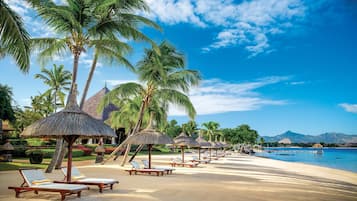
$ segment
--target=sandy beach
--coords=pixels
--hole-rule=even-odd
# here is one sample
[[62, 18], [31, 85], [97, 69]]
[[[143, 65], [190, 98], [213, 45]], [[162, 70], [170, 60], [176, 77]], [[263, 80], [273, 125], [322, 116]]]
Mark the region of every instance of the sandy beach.
[[[357, 173], [310, 165], [280, 161], [252, 156], [234, 154], [214, 161], [209, 164], [201, 164], [196, 168], [188, 168], [176, 167], [174, 174], [165, 176], [137, 175], [130, 176], [124, 169], [130, 166], [120, 167], [118, 161], [110, 162], [105, 165], [95, 165], [90, 162], [78, 162], [74, 163], [82, 173], [89, 177], [113, 178], [119, 180], [119, 184], [114, 186], [114, 190], [105, 190], [101, 195], [96, 187], [92, 186], [90, 190], [82, 192], [82, 197], [70, 196], [65, 200], [110, 200], [131, 201], [135, 200], [146, 201], [157, 201], [161, 200], [174, 201], [192, 201], [196, 200], [215, 201], [219, 200], [232, 201], [242, 200], [247, 201], [258, 201], [269, 200], [280, 201], [321, 200], [342, 201], [357, 200]], [[10, 186], [20, 186], [23, 180], [17, 171], [2, 171], [0, 175], [0, 200], [60, 200], [60, 193], [52, 193], [40, 192], [38, 196], [32, 192], [21, 193], [20, 198], [15, 198], [15, 192], [6, 188]], [[179, 155], [154, 155], [153, 160], [153, 165], [168, 165], [170, 159]], [[61, 172], [57, 170], [50, 174], [45, 174], [48, 178], [59, 180], [63, 179]], [[146, 157], [141, 156], [136, 158], [137, 162]], [[185, 158], [190, 159], [190, 153]]]

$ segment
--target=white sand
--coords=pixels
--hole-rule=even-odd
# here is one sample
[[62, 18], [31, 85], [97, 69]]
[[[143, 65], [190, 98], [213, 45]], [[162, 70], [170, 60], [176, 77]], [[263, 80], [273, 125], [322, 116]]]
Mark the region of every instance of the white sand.
[[[115, 185], [113, 190], [106, 190], [100, 195], [96, 186], [91, 186], [91, 190], [82, 192], [82, 199], [75, 196], [69, 196], [65, 200], [108, 200], [133, 201], [137, 200], [144, 201], [189, 201], [194, 200], [217, 201], [221, 200], [228, 201], [250, 200], [255, 201], [269, 200], [273, 201], [323, 200], [340, 201], [357, 200], [357, 173], [298, 163], [292, 163], [250, 156], [236, 154], [214, 161], [210, 164], [201, 164], [196, 168], [187, 168], [177, 167], [173, 175], [158, 176], [148, 175], [138, 175], [130, 176], [122, 169], [130, 167], [119, 167], [119, 161], [111, 162], [105, 165], [95, 165], [90, 162], [79, 162], [75, 163], [82, 173], [90, 177], [114, 178], [120, 181], [120, 185]], [[27, 192], [20, 195], [21, 198], [16, 199], [14, 191], [6, 188], [10, 186], [20, 186], [22, 181], [18, 171], [0, 172], [0, 200], [60, 200], [59, 193], [40, 192], [38, 196], [32, 192]], [[154, 155], [153, 160], [153, 165], [168, 165], [170, 159], [179, 155]], [[62, 174], [57, 169], [54, 173], [46, 174], [49, 178], [58, 180], [62, 179]], [[144, 157], [140, 156], [135, 159], [139, 161]], [[190, 154], [186, 154], [186, 158], [191, 159]]]

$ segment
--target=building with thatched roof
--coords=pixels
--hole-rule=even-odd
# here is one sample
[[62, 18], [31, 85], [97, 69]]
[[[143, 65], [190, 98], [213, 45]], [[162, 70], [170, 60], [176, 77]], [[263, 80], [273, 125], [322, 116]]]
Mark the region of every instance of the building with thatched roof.
[[102, 113], [98, 113], [97, 110], [97, 108], [100, 103], [105, 95], [111, 91], [105, 86], [104, 88], [103, 88], [94, 95], [90, 97], [90, 98], [86, 100], [83, 106], [83, 111], [87, 113], [96, 119], [104, 121], [108, 119], [112, 111], [118, 110], [118, 108], [112, 104], [110, 104], [106, 107], [104, 109]]
[[[110, 91], [106, 86], [102, 88], [102, 89], [92, 96], [85, 101], [83, 107], [83, 111], [87, 113], [94, 118], [99, 119], [97, 120], [105, 121], [110, 117], [110, 113], [113, 111], [119, 110], [118, 109], [115, 105], [111, 104], [104, 108], [103, 112], [101, 112], [101, 113], [97, 111], [98, 106], [106, 94], [110, 92]], [[123, 129], [120, 129], [116, 130], [117, 135], [124, 135], [124, 131]], [[111, 142], [105, 142], [107, 143], [116, 144], [118, 143], [118, 139], [112, 139]], [[92, 139], [91, 141], [90, 139], [88, 143], [91, 143]]]
[[289, 138], [285, 138], [281, 140], [277, 143], [282, 144], [287, 144], [285, 145], [290, 144], [292, 143], [290, 139]]

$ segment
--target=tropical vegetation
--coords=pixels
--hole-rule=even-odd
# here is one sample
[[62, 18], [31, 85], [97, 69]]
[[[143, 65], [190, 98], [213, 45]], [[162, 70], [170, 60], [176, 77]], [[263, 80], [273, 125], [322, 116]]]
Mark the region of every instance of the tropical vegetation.
[[[133, 107], [133, 109], [139, 109], [137, 112], [137, 118], [134, 127], [130, 128], [131, 133], [128, 135], [134, 135], [142, 128], [145, 114], [154, 117], [157, 123], [161, 122], [159, 116], [166, 119], [168, 108], [169, 103], [180, 106], [186, 111], [190, 118], [194, 118], [196, 112], [190, 100], [186, 94], [189, 90], [191, 86], [195, 86], [199, 83], [200, 77], [199, 73], [193, 70], [185, 69], [184, 55], [167, 42], [163, 41], [159, 46], [159, 53], [153, 49], [146, 49], [145, 51], [144, 58], [138, 62], [136, 72], [138, 75], [140, 83], [135, 83], [133, 82], [121, 84], [106, 95], [103, 99], [101, 109], [111, 103], [120, 104], [129, 99], [136, 99], [141, 101], [140, 107]], [[130, 149], [130, 145], [129, 144], [125, 155], [127, 155]], [[120, 145], [117, 150], [121, 149]], [[125, 156], [123, 161], [125, 162]]]

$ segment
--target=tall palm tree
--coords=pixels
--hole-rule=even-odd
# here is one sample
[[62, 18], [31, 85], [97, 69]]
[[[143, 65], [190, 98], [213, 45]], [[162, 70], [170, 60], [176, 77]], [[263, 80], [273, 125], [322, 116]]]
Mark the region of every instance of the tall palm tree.
[[[159, 101], [162, 103], [171, 103], [182, 107], [188, 114], [193, 119], [196, 113], [196, 112], [190, 100], [186, 94], [189, 90], [190, 86], [198, 85], [200, 79], [200, 75], [197, 71], [185, 69], [184, 60], [184, 56], [168, 43], [163, 41], [159, 46], [159, 53], [153, 49], [146, 49], [145, 52], [144, 58], [138, 62], [138, 66], [137, 73], [139, 77], [139, 81], [145, 85], [132, 82], [120, 85], [120, 86], [114, 89], [106, 95], [109, 100], [115, 97], [121, 99], [128, 98], [134, 96], [141, 96], [142, 98], [140, 108], [135, 126], [130, 135], [136, 134], [141, 128], [145, 110], [149, 107], [153, 100]], [[111, 157], [122, 147], [125, 141], [109, 156]], [[129, 150], [130, 150], [130, 146], [128, 146], [122, 164], [124, 164]]]
[[30, 38], [28, 33], [25, 29], [21, 17], [8, 6], [4, 1], [5, 0], [0, 0], [0, 59], [8, 54], [13, 57], [17, 65], [23, 73], [27, 73], [29, 69], [30, 65]]
[[69, 87], [71, 83], [71, 74], [69, 71], [65, 70], [63, 65], [56, 66], [58, 65], [54, 64], [52, 69], [41, 68], [41, 73], [35, 75], [34, 77], [37, 79], [41, 79], [49, 88], [43, 95], [48, 97], [50, 93], [54, 98], [53, 99], [53, 107], [55, 112], [56, 112], [57, 104], [57, 96], [59, 99], [61, 107], [62, 106], [64, 106], [64, 101], [65, 95], [64, 91], [69, 91]]
[[[141, 0], [123, 1], [118, 1], [108, 0], [104, 3], [99, 5], [96, 9], [100, 15], [98, 15], [98, 20], [110, 27], [112, 23], [115, 30], [121, 37], [128, 39], [141, 40], [149, 42], [153, 45], [154, 48], [158, 48], [153, 41], [138, 30], [138, 26], [142, 24], [161, 30], [161, 28], [154, 22], [144, 17], [133, 14], [137, 11], [149, 11], [149, 9], [145, 2]], [[116, 61], [134, 71], [133, 66], [122, 56], [131, 48], [126, 44], [119, 41], [115, 35], [105, 38], [101, 35], [99, 41], [91, 45], [94, 47], [94, 57], [88, 77], [85, 86], [81, 100], [80, 107], [82, 108], [96, 67], [99, 57], [105, 57], [106, 60], [112, 61]]]
[[[43, 51], [39, 55], [40, 61], [44, 63], [51, 59], [54, 54], [63, 55], [68, 51], [72, 52], [73, 58], [72, 83], [71, 90], [76, 83], [79, 59], [81, 54], [92, 47], [101, 47], [106, 43], [110, 50], [116, 54], [108, 54], [116, 57], [123, 50], [115, 51], [124, 45], [118, 40], [113, 40], [117, 33], [125, 38], [132, 38], [136, 40], [145, 40], [150, 42], [154, 45], [156, 44], [132, 26], [141, 20], [150, 26], [150, 22], [142, 20], [140, 16], [135, 17], [131, 14], [134, 9], [139, 10], [147, 9], [145, 2], [142, 0], [122, 1], [114, 0], [106, 0], [102, 1], [94, 0], [67, 0], [67, 5], [57, 5], [51, 0], [27, 0], [44, 20], [50, 26], [63, 37], [41, 38], [31, 40], [33, 45]], [[97, 60], [94, 58], [90, 75], [91, 78], [95, 68]], [[120, 11], [124, 10], [122, 15], [115, 15]], [[110, 43], [103, 41], [103, 39], [111, 39]], [[90, 85], [86, 84], [85, 95]], [[57, 160], [58, 156], [54, 155], [53, 160]], [[56, 143], [56, 150], [61, 149]], [[90, 83], [90, 77], [87, 82]], [[130, 9], [125, 10], [125, 8], [132, 8]], [[61, 165], [59, 160], [58, 166]]]

